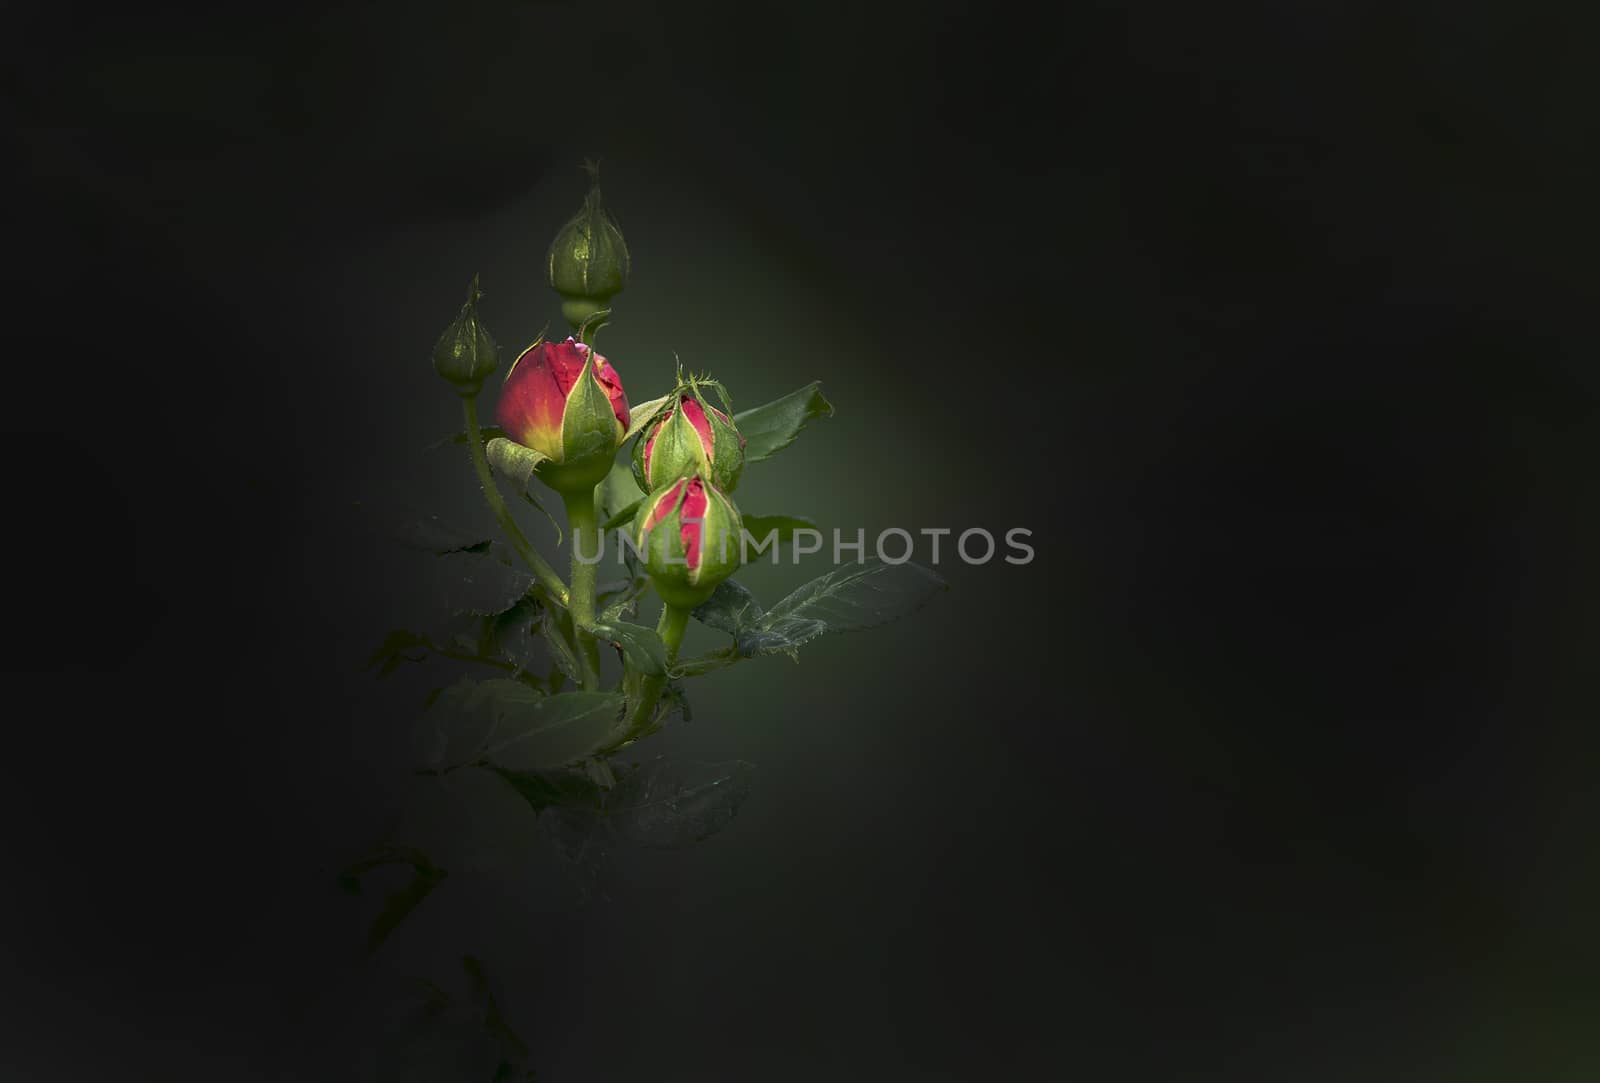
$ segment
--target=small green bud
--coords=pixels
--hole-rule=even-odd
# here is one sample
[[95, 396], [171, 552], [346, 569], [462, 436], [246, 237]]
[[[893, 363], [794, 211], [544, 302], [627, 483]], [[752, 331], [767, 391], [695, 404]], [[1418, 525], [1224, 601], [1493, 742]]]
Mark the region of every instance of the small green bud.
[[548, 282], [562, 297], [564, 315], [576, 330], [593, 315], [609, 307], [609, 298], [625, 289], [630, 269], [630, 256], [620, 228], [603, 206], [597, 179], [597, 169], [590, 165], [591, 185], [581, 208], [560, 230], [550, 246], [548, 256]]
[[442, 334], [433, 350], [433, 364], [437, 373], [464, 394], [475, 395], [481, 388], [483, 382], [498, 367], [498, 346], [478, 319], [477, 304], [482, 295], [476, 274], [469, 287], [467, 300], [456, 319]]

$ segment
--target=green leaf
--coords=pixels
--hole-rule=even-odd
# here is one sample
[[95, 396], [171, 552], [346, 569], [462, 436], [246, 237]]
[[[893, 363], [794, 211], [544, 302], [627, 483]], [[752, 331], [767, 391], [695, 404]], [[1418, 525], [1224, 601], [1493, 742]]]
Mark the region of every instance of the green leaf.
[[495, 725], [484, 749], [484, 758], [494, 766], [516, 771], [542, 770], [577, 763], [603, 750], [614, 735], [624, 702], [622, 694], [614, 692], [570, 692], [542, 698], [517, 682], [485, 682], [501, 686], [495, 690]]
[[674, 675], [680, 678], [702, 676], [734, 664], [742, 660], [744, 656], [740, 655], [734, 647], [723, 650], [711, 652], [691, 659], [678, 661], [673, 668]]
[[[442, 690], [418, 720], [413, 735], [413, 747], [419, 766], [438, 771], [445, 771], [472, 762], [481, 756], [496, 722], [484, 686], [492, 683], [463, 678]], [[522, 687], [519, 682], [504, 681]]]
[[581, 683], [581, 667], [570, 638], [570, 618], [563, 612], [546, 612], [541, 624], [542, 632], [556, 668], [571, 682]]
[[[792, 543], [796, 530], [819, 530], [815, 521], [805, 517], [785, 515], [760, 516], [747, 514], [742, 516], [743, 530], [749, 539], [741, 553], [751, 562], [766, 558], [776, 562], [778, 552], [783, 545]], [[776, 536], [769, 542], [770, 535]]]
[[587, 778], [602, 790], [608, 790], [616, 785], [616, 778], [607, 760], [603, 758], [595, 758], [585, 761], [583, 766]]
[[739, 653], [749, 656], [792, 652], [799, 646], [823, 634], [872, 628], [895, 620], [921, 609], [946, 583], [928, 568], [912, 563], [887, 564], [875, 561], [844, 567], [806, 583], [780, 601], [751, 625], [747, 615], [736, 636]]
[[613, 462], [610, 472], [602, 482], [598, 494], [598, 502], [607, 530], [612, 528], [611, 520], [619, 517], [622, 509], [636, 505], [644, 496], [628, 467], [619, 462]]
[[601, 793], [595, 782], [590, 778], [587, 770], [515, 771], [495, 768], [519, 793], [536, 812], [559, 807], [598, 808]]
[[730, 823], [749, 794], [754, 765], [743, 761], [678, 765], [659, 758], [626, 772], [608, 794], [603, 805], [604, 822], [621, 838], [640, 846], [656, 848], [676, 848], [690, 845], [718, 833]]
[[611, 624], [626, 616], [636, 615], [638, 601], [646, 585], [643, 577], [629, 580], [621, 580], [603, 585], [597, 590], [597, 605], [602, 606], [596, 623]]
[[513, 566], [503, 557], [500, 548], [496, 547], [486, 552], [456, 552], [441, 557], [447, 568], [446, 604], [451, 611], [481, 616], [494, 616], [508, 611], [524, 597], [536, 581], [532, 575]]
[[612, 643], [622, 650], [627, 660], [643, 673], [662, 676], [666, 671], [666, 648], [659, 635], [652, 629], [639, 625], [618, 621], [606, 623], [597, 623], [589, 629], [596, 637]]
[[769, 533], [777, 532], [779, 543], [791, 541], [796, 530], [801, 529], [817, 530], [818, 526], [815, 521], [806, 517], [785, 515], [743, 515], [742, 520], [746, 530], [756, 540], [764, 540]]
[[763, 614], [763, 610], [752, 594], [734, 579], [728, 579], [719, 585], [708, 600], [693, 610], [692, 615], [703, 624], [737, 637], [757, 626]]
[[487, 627], [485, 651], [489, 656], [509, 662], [514, 668], [513, 676], [529, 670], [542, 640], [541, 634], [543, 609], [538, 601], [524, 597], [505, 612], [486, 619]]
[[[629, 468], [620, 463], [613, 463], [611, 470], [599, 488], [599, 504], [604, 530], [609, 531], [628, 525], [644, 497]], [[629, 574], [631, 580], [638, 581], [643, 578], [638, 560], [629, 546], [622, 544], [622, 562]]]
[[619, 693], [577, 692], [547, 696], [519, 681], [504, 679], [479, 681], [464, 679], [445, 690], [419, 723], [415, 745], [423, 766], [445, 773], [476, 762], [511, 770], [529, 771], [559, 767], [579, 762], [603, 748], [614, 731], [624, 698]]
[[649, 400], [630, 409], [630, 426], [623, 440], [634, 437], [653, 421], [674, 399], [676, 391], [655, 399]]
[[745, 463], [757, 462], [770, 457], [789, 446], [811, 419], [832, 416], [833, 407], [820, 392], [820, 381], [813, 382], [772, 402], [735, 414], [735, 424], [746, 441]]
[[504, 437], [496, 437], [488, 441], [485, 447], [487, 458], [496, 471], [525, 487], [541, 462], [549, 460], [547, 455], [516, 443]]
[[536, 498], [528, 487], [524, 486], [520, 491], [520, 495], [524, 501], [542, 513], [556, 531], [557, 545], [563, 544], [564, 539], [564, 532], [561, 525], [550, 511]]
[[622, 506], [620, 510], [610, 516], [603, 524], [602, 529], [608, 531], [629, 525], [636, 515], [638, 507], [644, 502], [645, 497], [641, 496], [630, 503]]

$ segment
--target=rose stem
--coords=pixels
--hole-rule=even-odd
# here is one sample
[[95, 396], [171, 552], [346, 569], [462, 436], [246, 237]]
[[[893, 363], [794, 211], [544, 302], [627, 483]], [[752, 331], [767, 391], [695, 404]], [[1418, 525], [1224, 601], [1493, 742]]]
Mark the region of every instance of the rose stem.
[[478, 417], [475, 396], [463, 395], [462, 399], [469, 447], [480, 487], [497, 521], [509, 539], [514, 549], [530, 567], [539, 583], [548, 594], [563, 605], [568, 604], [568, 591], [560, 577], [530, 543], [510, 513], [492, 476], [485, 452]]
[[580, 552], [591, 558], [599, 558], [601, 541], [593, 488], [562, 493], [571, 535], [572, 552], [571, 573], [571, 588], [568, 607], [574, 621], [584, 690], [595, 691], [599, 686], [599, 654], [598, 645], [589, 629], [595, 622], [595, 599], [598, 559], [586, 563], [579, 559]]

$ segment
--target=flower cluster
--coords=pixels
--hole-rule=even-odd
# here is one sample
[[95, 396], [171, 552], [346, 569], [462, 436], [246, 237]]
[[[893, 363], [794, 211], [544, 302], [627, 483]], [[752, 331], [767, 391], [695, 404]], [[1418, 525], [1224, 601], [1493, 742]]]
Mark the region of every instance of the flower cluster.
[[664, 603], [688, 609], [701, 603], [740, 566], [742, 521], [738, 509], [727, 494], [736, 486], [743, 468], [745, 443], [729, 413], [712, 407], [704, 399], [705, 382], [691, 378], [686, 383], [682, 378], [660, 413], [638, 434], [633, 454], [633, 476], [647, 495], [632, 521], [633, 540]]
[[[634, 419], [618, 371], [592, 345], [593, 334], [604, 322], [611, 298], [625, 286], [631, 260], [619, 229], [601, 207], [598, 185], [592, 186], [582, 208], [558, 233], [549, 254], [549, 283], [563, 297], [563, 311], [577, 334], [559, 342], [540, 339], [523, 351], [507, 371], [494, 416], [521, 461], [532, 463], [533, 474], [568, 499], [590, 500], [589, 492], [606, 478]], [[644, 495], [632, 525], [632, 540], [664, 602], [685, 609], [702, 603], [740, 565], [741, 518], [728, 494], [736, 487], [744, 464], [745, 439], [739, 434], [726, 393], [715, 381], [680, 374], [673, 392], [656, 403], [639, 431], [633, 453], [633, 475]], [[435, 359], [440, 373], [472, 392], [494, 365], [493, 345], [476, 321], [476, 282], [463, 315], [442, 340]], [[706, 401], [706, 390], [717, 392], [722, 409]]]
[[[726, 414], [710, 411], [719, 421], [707, 422], [706, 407], [691, 395], [678, 392], [660, 419], [639, 435], [634, 454], [634, 475], [647, 495], [634, 516], [634, 542], [664, 603], [689, 609], [709, 598], [720, 583], [739, 568], [739, 542], [744, 525], [727, 492], [745, 462], [741, 437]], [[718, 431], [728, 433], [718, 449]]]
[[[742, 515], [731, 497], [746, 469], [791, 445], [807, 424], [834, 411], [816, 381], [737, 414], [720, 382], [678, 369], [666, 395], [630, 404], [620, 374], [595, 344], [631, 271], [630, 254], [615, 219], [603, 209], [593, 165], [588, 195], [548, 249], [548, 284], [558, 293], [571, 336], [539, 337], [510, 363], [494, 397], [493, 429], [481, 424], [478, 399], [501, 366], [500, 349], [479, 318], [476, 278], [455, 320], [435, 342], [431, 364], [458, 400], [464, 431], [444, 443], [466, 445], [478, 489], [500, 528], [496, 539], [429, 520], [408, 531], [408, 543], [447, 560], [449, 624], [392, 631], [368, 663], [382, 675], [433, 657], [481, 669], [431, 693], [415, 736], [414, 794], [379, 846], [340, 876], [342, 885], [357, 893], [366, 874], [398, 863], [412, 871], [412, 889], [393, 895], [371, 926], [366, 951], [373, 952], [461, 860], [471, 866], [502, 853], [520, 864], [530, 816], [553, 816], [563, 854], [599, 855], [620, 840], [672, 847], [704, 838], [730, 820], [745, 797], [749, 764], [680, 773], [663, 756], [629, 764], [637, 743], [660, 730], [674, 713], [689, 718], [687, 683], [758, 656], [789, 655], [823, 634], [874, 627], [916, 611], [944, 582], [909, 560], [910, 534], [892, 527], [879, 535], [880, 560], [866, 563], [863, 531], [852, 544], [834, 534], [834, 563], [851, 547], [859, 561], [813, 578], [767, 609], [732, 575], [749, 554], [786, 547], [796, 558], [820, 549], [822, 536], [810, 519], [790, 514]], [[559, 493], [571, 563], [565, 578], [530, 540], [501, 487], [545, 512], [533, 479]], [[463, 956], [477, 1006], [471, 1014], [502, 1053], [493, 1078], [530, 1078], [523, 1044], [481, 1000], [488, 979], [474, 956]], [[714, 650], [679, 658], [691, 621], [730, 638]], [[619, 529], [621, 579], [598, 579], [608, 529]], [[648, 578], [661, 602], [654, 629], [636, 622]], [[909, 549], [900, 556], [882, 554], [884, 540], [900, 536]], [[507, 846], [484, 850], [481, 827]], [[455, 1020], [455, 1003], [429, 1001]], [[966, 558], [967, 531], [954, 547]]]

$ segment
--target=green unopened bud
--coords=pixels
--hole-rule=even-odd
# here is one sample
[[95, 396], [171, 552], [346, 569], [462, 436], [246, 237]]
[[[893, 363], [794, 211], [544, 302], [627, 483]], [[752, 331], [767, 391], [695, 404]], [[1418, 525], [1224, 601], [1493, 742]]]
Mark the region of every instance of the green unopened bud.
[[498, 367], [498, 347], [478, 318], [477, 303], [482, 296], [478, 277], [474, 276], [469, 288], [467, 300], [456, 319], [442, 334], [433, 350], [433, 364], [437, 373], [464, 394], [475, 395], [480, 389], [483, 382]]
[[709, 405], [698, 381], [692, 378], [687, 383], [679, 382], [675, 399], [655, 421], [645, 427], [635, 442], [632, 459], [633, 474], [641, 489], [649, 493], [678, 478], [705, 472], [716, 487], [731, 493], [737, 486], [744, 462], [745, 441], [728, 413]]
[[596, 313], [608, 308], [610, 298], [625, 289], [630, 269], [630, 256], [620, 229], [603, 207], [596, 168], [590, 165], [591, 186], [581, 208], [560, 230], [550, 246], [548, 257], [548, 282], [561, 295], [563, 313], [575, 330]]
[[734, 503], [702, 475], [681, 479], [644, 499], [636, 513], [632, 529], [634, 548], [639, 552], [658, 594], [666, 604], [689, 609], [706, 601], [718, 586], [738, 569], [742, 558], [743, 521]]

